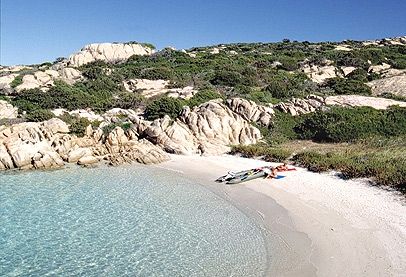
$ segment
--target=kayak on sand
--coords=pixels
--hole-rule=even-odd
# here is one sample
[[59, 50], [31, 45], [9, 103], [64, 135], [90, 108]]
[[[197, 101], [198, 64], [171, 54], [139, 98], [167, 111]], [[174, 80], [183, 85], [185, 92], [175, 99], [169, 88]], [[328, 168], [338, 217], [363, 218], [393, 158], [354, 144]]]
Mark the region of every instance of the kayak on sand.
[[226, 182], [226, 184], [236, 184], [240, 183], [259, 178], [269, 178], [280, 179], [286, 176], [277, 175], [277, 172], [297, 170], [294, 168], [289, 168], [285, 163], [276, 167], [268, 166], [247, 170], [236, 172], [230, 171], [225, 175], [218, 178], [215, 182]]

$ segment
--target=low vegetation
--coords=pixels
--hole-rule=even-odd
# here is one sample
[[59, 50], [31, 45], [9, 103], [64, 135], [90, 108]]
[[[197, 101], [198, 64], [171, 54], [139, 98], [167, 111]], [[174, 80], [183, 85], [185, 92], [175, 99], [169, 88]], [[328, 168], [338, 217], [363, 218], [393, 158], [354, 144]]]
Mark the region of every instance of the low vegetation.
[[247, 146], [233, 146], [230, 154], [239, 154], [246, 157], [260, 157], [264, 160], [278, 162], [292, 161], [313, 171], [320, 172], [330, 170], [340, 171], [344, 178], [372, 177], [378, 185], [390, 186], [406, 193], [406, 108], [400, 108], [395, 106], [385, 110], [377, 110], [366, 107], [353, 108], [335, 107], [328, 110], [297, 117], [277, 113], [272, 126], [269, 128], [259, 127], [264, 137], [264, 143]]
[[[26, 90], [6, 99], [18, 108], [22, 120], [41, 121], [54, 117], [50, 110], [57, 108], [72, 110], [89, 108], [100, 113], [115, 107], [126, 109], [145, 108], [146, 119], [153, 120], [168, 115], [174, 120], [186, 104], [192, 108], [212, 99], [226, 99], [232, 97], [240, 97], [260, 103], [276, 103], [296, 97], [304, 97], [310, 94], [323, 95], [341, 95], [346, 94], [371, 95], [371, 89], [365, 82], [381, 78], [381, 74], [369, 72], [369, 66], [387, 63], [398, 69], [406, 69], [406, 47], [399, 45], [364, 46], [359, 41], [345, 41], [352, 51], [335, 50], [338, 44], [330, 42], [316, 43], [291, 41], [287, 39], [277, 43], [240, 43], [188, 49], [188, 53], [167, 48], [152, 55], [130, 57], [126, 62], [110, 64], [100, 61], [83, 65], [79, 69], [85, 78], [71, 86], [58, 80], [47, 92], [36, 89]], [[264, 137], [264, 143], [251, 146], [235, 146], [232, 151], [249, 157], [260, 156], [267, 160], [280, 162], [289, 159], [316, 171], [333, 169], [341, 171], [344, 177], [374, 177], [379, 184], [390, 185], [400, 189], [405, 188], [405, 146], [399, 143], [397, 139], [406, 137], [406, 108], [393, 107], [382, 111], [364, 107], [353, 108], [336, 107], [303, 116], [294, 117], [277, 111], [269, 129], [257, 125]], [[125, 91], [122, 81], [139, 78], [154, 80], [162, 79], [170, 81], [169, 89], [192, 86], [199, 92], [188, 100], [170, 98], [164, 95], [147, 99], [138, 93]], [[352, 66], [357, 68], [344, 78], [332, 78], [321, 84], [314, 83], [300, 70], [302, 65], [321, 66], [330, 64], [336, 67], [338, 74], [343, 74], [341, 67]], [[86, 120], [64, 115], [63, 120], [70, 124], [72, 132], [80, 136], [84, 134], [86, 126], [91, 123]], [[32, 73], [40, 67], [47, 68], [53, 64], [47, 63], [21, 71], [11, 84], [13, 88], [21, 84], [23, 75]], [[119, 126], [126, 130], [132, 126], [128, 123], [116, 123], [103, 127], [104, 132], [108, 132]], [[388, 92], [384, 97], [405, 101], [402, 97]], [[310, 144], [309, 140], [318, 147], [302, 149], [303, 145]], [[371, 141], [386, 141], [383, 145], [370, 145]], [[211, 53], [215, 46], [217, 54]], [[153, 45], [143, 45], [155, 49]], [[293, 144], [300, 145], [294, 149]]]

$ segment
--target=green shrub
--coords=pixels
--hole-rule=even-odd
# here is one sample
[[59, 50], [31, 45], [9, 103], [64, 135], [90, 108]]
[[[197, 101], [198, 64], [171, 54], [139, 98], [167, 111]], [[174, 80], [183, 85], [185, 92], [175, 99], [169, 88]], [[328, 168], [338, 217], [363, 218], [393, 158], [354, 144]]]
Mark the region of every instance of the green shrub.
[[202, 90], [200, 91], [199, 91], [191, 98], [187, 101], [187, 105], [191, 107], [197, 106], [210, 100], [215, 99], [222, 98], [224, 97], [220, 94], [212, 90]]
[[288, 150], [280, 148], [272, 148], [265, 144], [255, 144], [253, 145], [236, 145], [232, 146], [231, 152], [229, 153], [233, 155], [238, 154], [244, 157], [250, 158], [257, 157], [263, 157], [265, 161], [274, 162], [284, 162], [290, 157], [292, 153]]
[[118, 127], [122, 128], [125, 132], [134, 126], [133, 125], [133, 124], [129, 122], [120, 122], [118, 123], [111, 123], [107, 125], [103, 126], [102, 130], [104, 135], [107, 135], [117, 127]]
[[145, 99], [142, 95], [137, 93], [124, 92], [120, 92], [115, 95], [115, 98], [113, 106], [117, 108], [128, 109], [136, 109], [144, 105], [145, 101]]
[[165, 115], [167, 115], [171, 117], [172, 118], [176, 118], [182, 110], [182, 109], [185, 104], [185, 102], [179, 99], [165, 96], [160, 98], [159, 98], [151, 102], [146, 105], [145, 114], [146, 118], [149, 120], [154, 120], [160, 118], [161, 118]]
[[32, 110], [25, 115], [25, 119], [30, 122], [39, 122], [48, 120], [56, 116], [50, 111], [45, 109], [35, 109], [37, 110]]
[[328, 112], [319, 111], [305, 116], [303, 120], [295, 128], [296, 133], [303, 139], [311, 139], [316, 141], [335, 142], [349, 142], [360, 139], [378, 135], [389, 137], [402, 135], [406, 133], [406, 108], [392, 107], [386, 110], [378, 110], [368, 107], [349, 108], [339, 107], [332, 107]]
[[369, 76], [367, 71], [361, 68], [357, 68], [346, 76], [349, 79], [358, 81], [363, 82], [368, 82], [368, 76]]
[[338, 78], [331, 78], [326, 82], [325, 86], [332, 88], [335, 93], [336, 94], [341, 95], [348, 94], [367, 95], [371, 95], [371, 88], [365, 84], [361, 81], [357, 80]]
[[148, 68], [142, 69], [139, 74], [139, 77], [144, 79], [157, 80], [161, 80], [159, 79], [165, 80], [169, 80], [173, 78], [174, 74], [172, 69], [167, 67], [161, 66], [162, 67]]
[[23, 83], [23, 75], [19, 74], [21, 75], [17, 75], [14, 79], [10, 84], [11, 88], [15, 88], [21, 84]]
[[301, 117], [295, 117], [289, 114], [280, 112], [275, 110], [275, 115], [273, 119], [272, 123], [270, 127], [270, 135], [269, 133], [270, 138], [269, 142], [272, 144], [277, 144], [288, 141], [293, 139], [297, 139], [298, 136], [294, 130], [294, 127], [301, 121]]
[[256, 90], [254, 90], [244, 97], [246, 98], [260, 104], [269, 103], [276, 104], [280, 102], [280, 100], [276, 98], [273, 97], [272, 94], [265, 90], [260, 91]]
[[62, 114], [59, 118], [69, 125], [70, 133], [74, 134], [82, 138], [85, 134], [86, 127], [90, 125], [95, 126], [99, 124], [101, 122], [92, 122], [85, 118], [82, 118], [78, 116], [71, 115], [67, 113]]
[[214, 85], [231, 86], [229, 87], [235, 86], [241, 83], [242, 77], [242, 75], [238, 72], [234, 71], [222, 70], [218, 70], [220, 71], [216, 71], [214, 77], [209, 81]]
[[363, 151], [353, 151], [349, 150], [347, 151], [330, 152], [324, 153], [313, 151], [308, 151], [302, 152], [294, 156], [293, 159], [296, 163], [307, 168], [312, 171], [319, 172], [330, 170], [336, 170], [341, 172], [343, 177], [348, 178], [372, 177], [376, 181], [378, 185], [391, 186], [401, 191], [406, 192], [406, 159], [403, 153], [405, 151], [400, 152], [384, 150], [371, 152]]

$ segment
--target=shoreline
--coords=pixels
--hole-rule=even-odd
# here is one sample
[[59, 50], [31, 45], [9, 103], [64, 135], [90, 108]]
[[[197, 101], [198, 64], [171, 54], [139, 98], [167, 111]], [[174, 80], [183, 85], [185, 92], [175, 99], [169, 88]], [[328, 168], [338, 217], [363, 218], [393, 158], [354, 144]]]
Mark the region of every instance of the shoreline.
[[171, 155], [171, 160], [154, 166], [169, 170], [175, 170], [199, 182], [243, 210], [252, 219], [265, 227], [268, 233], [274, 237], [270, 240], [284, 242], [273, 252], [288, 258], [283, 261], [278, 257], [273, 257], [271, 248], [270, 270], [269, 275], [275, 276], [398, 276], [406, 272], [406, 250], [403, 246], [406, 242], [406, 206], [397, 199], [395, 193], [367, 185], [363, 180], [343, 180], [331, 174], [309, 172], [301, 167], [294, 171], [279, 173], [287, 178], [276, 180], [267, 180], [259, 179], [237, 185], [227, 185], [215, 183], [215, 179], [231, 170], [240, 170], [275, 164], [258, 160], [226, 155], [208, 157]]

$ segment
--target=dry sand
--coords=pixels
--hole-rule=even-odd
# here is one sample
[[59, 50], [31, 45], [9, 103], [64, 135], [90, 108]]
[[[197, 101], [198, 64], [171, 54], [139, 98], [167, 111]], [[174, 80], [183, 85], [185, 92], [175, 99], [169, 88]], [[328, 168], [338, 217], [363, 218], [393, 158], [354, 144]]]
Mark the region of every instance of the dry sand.
[[287, 177], [276, 180], [257, 179], [238, 185], [227, 185], [214, 183], [215, 179], [231, 170], [236, 171], [272, 164], [257, 160], [225, 155], [216, 157], [182, 156], [173, 155], [172, 160], [159, 165], [166, 169], [178, 171], [186, 176], [194, 179], [231, 201], [256, 220], [261, 221], [274, 242], [270, 246], [270, 276], [406, 276], [406, 206], [398, 194], [370, 186], [364, 180], [343, 180], [333, 175], [313, 173], [301, 168], [294, 171], [279, 173]]

